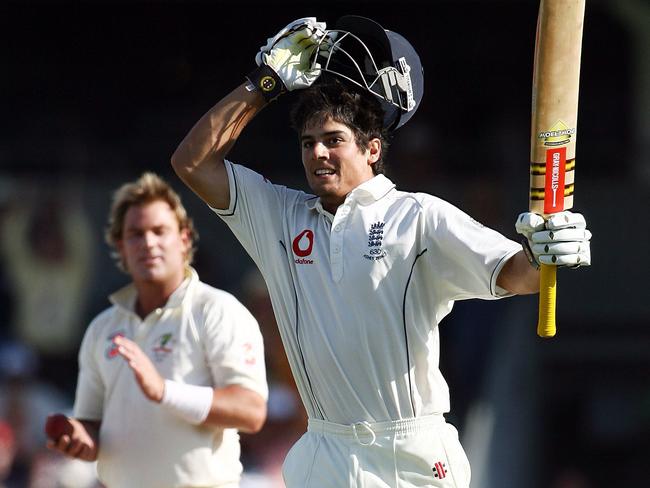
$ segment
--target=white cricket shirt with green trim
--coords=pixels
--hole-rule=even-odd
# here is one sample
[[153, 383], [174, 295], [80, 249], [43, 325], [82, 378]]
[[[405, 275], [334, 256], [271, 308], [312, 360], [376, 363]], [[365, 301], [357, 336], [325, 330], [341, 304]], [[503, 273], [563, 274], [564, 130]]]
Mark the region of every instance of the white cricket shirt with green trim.
[[241, 472], [239, 437], [236, 430], [192, 425], [144, 396], [125, 360], [117, 352], [112, 339], [119, 333], [138, 343], [163, 377], [187, 384], [220, 388], [230, 385], [239, 385], [255, 391], [266, 398], [268, 394], [262, 337], [257, 321], [234, 296], [201, 282], [193, 269], [188, 269], [188, 277], [170, 297], [165, 306], [151, 313], [143, 321], [134, 311], [136, 292], [132, 284], [111, 295], [112, 306], [96, 317], [86, 331], [79, 354], [80, 368], [74, 410], [75, 418], [101, 421], [98, 473], [101, 481], [109, 487], [132, 488], [210, 487], [238, 482]]

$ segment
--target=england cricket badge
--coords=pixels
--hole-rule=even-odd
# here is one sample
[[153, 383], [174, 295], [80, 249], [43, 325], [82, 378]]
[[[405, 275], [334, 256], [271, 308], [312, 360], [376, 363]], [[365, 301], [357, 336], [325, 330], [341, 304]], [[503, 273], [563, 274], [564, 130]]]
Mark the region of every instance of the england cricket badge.
[[368, 251], [363, 255], [367, 260], [376, 261], [382, 259], [386, 256], [386, 252], [382, 247], [383, 242], [385, 222], [379, 221], [374, 223], [373, 223], [368, 231]]

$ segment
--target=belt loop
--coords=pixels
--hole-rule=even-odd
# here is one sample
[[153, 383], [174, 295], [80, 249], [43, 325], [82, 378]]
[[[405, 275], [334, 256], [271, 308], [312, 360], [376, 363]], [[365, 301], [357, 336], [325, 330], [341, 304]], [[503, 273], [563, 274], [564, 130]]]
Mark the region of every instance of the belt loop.
[[[370, 446], [374, 444], [376, 440], [376, 436], [370, 425], [366, 420], [361, 422], [357, 422], [351, 426], [354, 434], [355, 439], [360, 445], [365, 446]], [[362, 426], [372, 435], [372, 439], [369, 443], [365, 443], [360, 440], [358, 436], [357, 429], [358, 426]]]

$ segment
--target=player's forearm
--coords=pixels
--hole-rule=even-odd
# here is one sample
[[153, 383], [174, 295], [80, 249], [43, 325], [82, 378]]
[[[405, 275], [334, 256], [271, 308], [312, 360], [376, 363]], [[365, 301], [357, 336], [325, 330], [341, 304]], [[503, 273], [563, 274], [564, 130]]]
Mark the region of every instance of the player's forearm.
[[509, 259], [503, 267], [497, 279], [497, 285], [502, 288], [512, 293], [522, 295], [536, 293], [539, 291], [539, 271], [532, 266], [525, 254], [522, 250]]
[[227, 207], [229, 193], [227, 175], [223, 163], [225, 158], [234, 145], [244, 128], [265, 105], [264, 98], [256, 91], [249, 91], [242, 84], [219, 102], [198, 121], [182, 141], [172, 156], [171, 163], [178, 176], [206, 202], [217, 208]]
[[234, 144], [244, 128], [250, 121], [265, 105], [263, 97], [256, 91], [248, 91], [243, 84], [225, 97], [201, 117], [179, 145], [172, 156], [172, 165], [177, 172], [191, 174], [203, 165], [207, 160], [223, 160]]
[[266, 419], [267, 410], [266, 406], [266, 402], [261, 395], [251, 390], [236, 385], [232, 385], [214, 391], [212, 407], [204, 424], [215, 426], [221, 428], [235, 428], [243, 432], [250, 433], [258, 432], [262, 427]]

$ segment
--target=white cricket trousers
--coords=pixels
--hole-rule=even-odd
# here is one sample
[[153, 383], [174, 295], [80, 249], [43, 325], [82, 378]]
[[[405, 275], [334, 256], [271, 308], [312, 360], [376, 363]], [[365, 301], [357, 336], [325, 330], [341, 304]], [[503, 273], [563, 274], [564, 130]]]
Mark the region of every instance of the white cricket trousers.
[[454, 426], [447, 423], [441, 414], [416, 418], [378, 423], [359, 422], [352, 425], [342, 425], [315, 419], [308, 419], [308, 430], [290, 450], [283, 465], [283, 476], [287, 488], [413, 488], [417, 487], [446, 488], [469, 488], [470, 478], [470, 468], [468, 460], [458, 438], [458, 433]]

